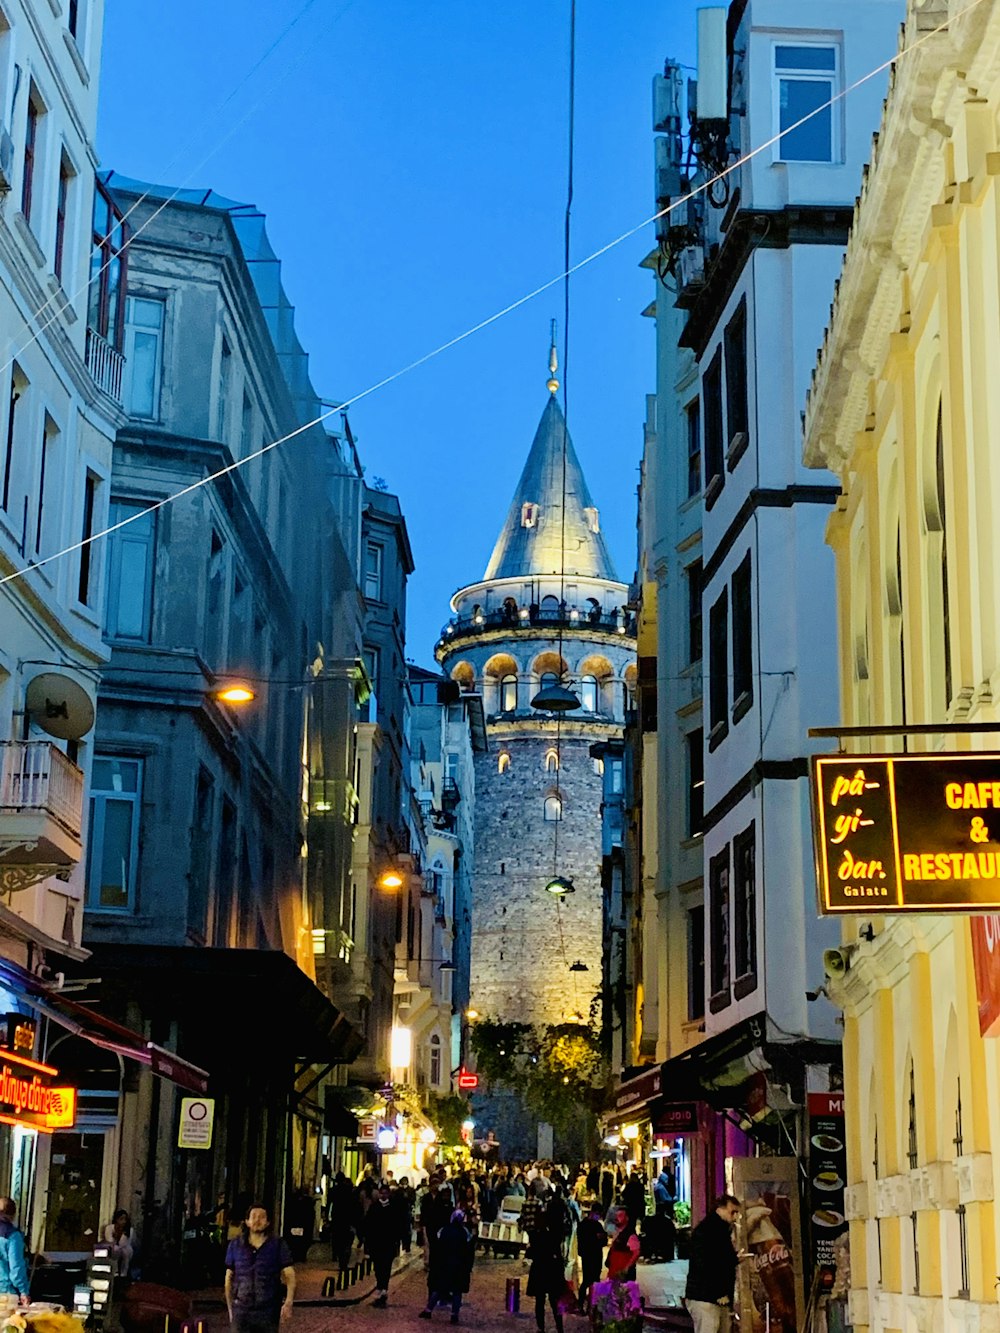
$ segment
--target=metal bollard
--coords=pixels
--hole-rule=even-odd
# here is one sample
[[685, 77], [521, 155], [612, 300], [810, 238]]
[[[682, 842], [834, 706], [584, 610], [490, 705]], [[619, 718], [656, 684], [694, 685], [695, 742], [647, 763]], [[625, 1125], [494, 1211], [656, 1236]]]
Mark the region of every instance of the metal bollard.
[[505, 1309], [508, 1314], [515, 1314], [519, 1313], [520, 1305], [520, 1278], [507, 1278], [505, 1289]]

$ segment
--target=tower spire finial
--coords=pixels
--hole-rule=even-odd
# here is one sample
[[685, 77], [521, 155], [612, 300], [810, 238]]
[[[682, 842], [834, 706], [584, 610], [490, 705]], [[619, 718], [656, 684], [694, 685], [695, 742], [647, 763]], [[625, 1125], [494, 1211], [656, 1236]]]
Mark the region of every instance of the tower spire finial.
[[553, 318], [551, 322], [551, 341], [549, 359], [549, 367], [550, 377], [547, 382], [547, 386], [551, 394], [556, 395], [560, 386], [556, 374], [558, 366], [558, 359], [556, 343], [557, 337], [557, 321]]

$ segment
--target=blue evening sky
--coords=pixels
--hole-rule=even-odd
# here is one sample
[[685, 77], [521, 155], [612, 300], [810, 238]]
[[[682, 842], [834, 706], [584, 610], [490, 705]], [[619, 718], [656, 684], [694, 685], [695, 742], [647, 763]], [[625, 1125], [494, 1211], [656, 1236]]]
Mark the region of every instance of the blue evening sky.
[[[304, 0], [107, 0], [98, 145], [102, 165], [142, 179], [214, 189], [263, 209], [319, 394], [346, 399], [556, 276], [562, 268], [566, 165], [569, 0], [315, 0], [250, 79], [244, 78], [303, 8]], [[357, 405], [349, 415], [369, 477], [383, 477], [402, 500], [418, 567], [410, 585], [407, 655], [428, 665], [452, 592], [483, 572], [545, 402], [549, 319], [562, 316], [561, 285]], [[651, 79], [668, 54], [693, 64], [696, 0], [579, 0], [577, 27], [577, 109], [572, 254], [576, 261], [654, 212]], [[639, 314], [654, 296], [654, 277], [637, 265], [652, 244], [651, 227], [583, 270], [572, 281], [568, 381], [570, 426], [621, 577], [629, 582], [635, 565], [635, 498], [646, 394], [654, 389], [654, 327]]]

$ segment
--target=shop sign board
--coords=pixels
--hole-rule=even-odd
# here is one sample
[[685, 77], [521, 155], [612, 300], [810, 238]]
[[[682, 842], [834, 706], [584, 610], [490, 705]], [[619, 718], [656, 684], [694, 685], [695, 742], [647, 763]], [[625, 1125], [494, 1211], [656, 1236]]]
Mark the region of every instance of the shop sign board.
[[375, 1148], [377, 1140], [377, 1132], [379, 1123], [375, 1117], [359, 1118], [356, 1144]]
[[742, 1202], [742, 1215], [737, 1227], [739, 1248], [750, 1253], [747, 1261], [738, 1265], [737, 1302], [743, 1333], [798, 1333], [803, 1310], [802, 1253], [797, 1163], [795, 1158], [732, 1158], [727, 1164], [731, 1190]]
[[659, 1095], [661, 1088], [661, 1070], [658, 1065], [656, 1068], [634, 1077], [621, 1085], [616, 1097], [615, 1110], [619, 1112], [625, 1112], [642, 1107], [650, 1100]]
[[820, 1274], [820, 1291], [827, 1291], [834, 1285], [839, 1255], [846, 1257], [849, 1227], [844, 1210], [846, 1179], [846, 1158], [843, 1092], [808, 1094], [809, 1140], [808, 1165], [809, 1182], [807, 1194], [810, 1216], [812, 1271]]
[[981, 1036], [986, 1037], [1000, 1036], [1000, 913], [970, 918], [970, 931], [977, 992], [979, 1025]]
[[212, 1145], [215, 1104], [214, 1098], [198, 1097], [185, 1097], [181, 1099], [178, 1135], [178, 1147], [185, 1149], [209, 1149]]
[[36, 1029], [35, 1018], [14, 1012], [0, 1016], [0, 1042], [6, 1049], [29, 1058], [33, 1055], [35, 1045]]
[[820, 913], [830, 915], [857, 913], [955, 912], [978, 913], [1000, 909], [1000, 754], [994, 753], [818, 756], [812, 759], [812, 807]]
[[662, 1102], [654, 1108], [652, 1116], [652, 1126], [654, 1133], [663, 1135], [696, 1134], [699, 1130], [698, 1104], [694, 1102], [682, 1103]]
[[68, 1129], [74, 1127], [77, 1093], [75, 1088], [53, 1086], [53, 1079], [59, 1074], [55, 1068], [8, 1051], [0, 1053], [0, 1122], [33, 1127], [41, 1132], [50, 1133], [57, 1129]]

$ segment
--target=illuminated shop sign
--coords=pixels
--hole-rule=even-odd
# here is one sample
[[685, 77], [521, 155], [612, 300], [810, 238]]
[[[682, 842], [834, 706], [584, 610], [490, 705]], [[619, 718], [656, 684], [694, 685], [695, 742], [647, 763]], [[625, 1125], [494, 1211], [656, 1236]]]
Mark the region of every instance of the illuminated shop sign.
[[820, 756], [812, 760], [812, 805], [820, 913], [977, 912], [1000, 909], [1000, 754]]
[[57, 1129], [70, 1129], [75, 1122], [76, 1088], [53, 1086], [52, 1081], [59, 1072], [54, 1068], [9, 1052], [0, 1053], [0, 1122], [31, 1127], [47, 1133]]

